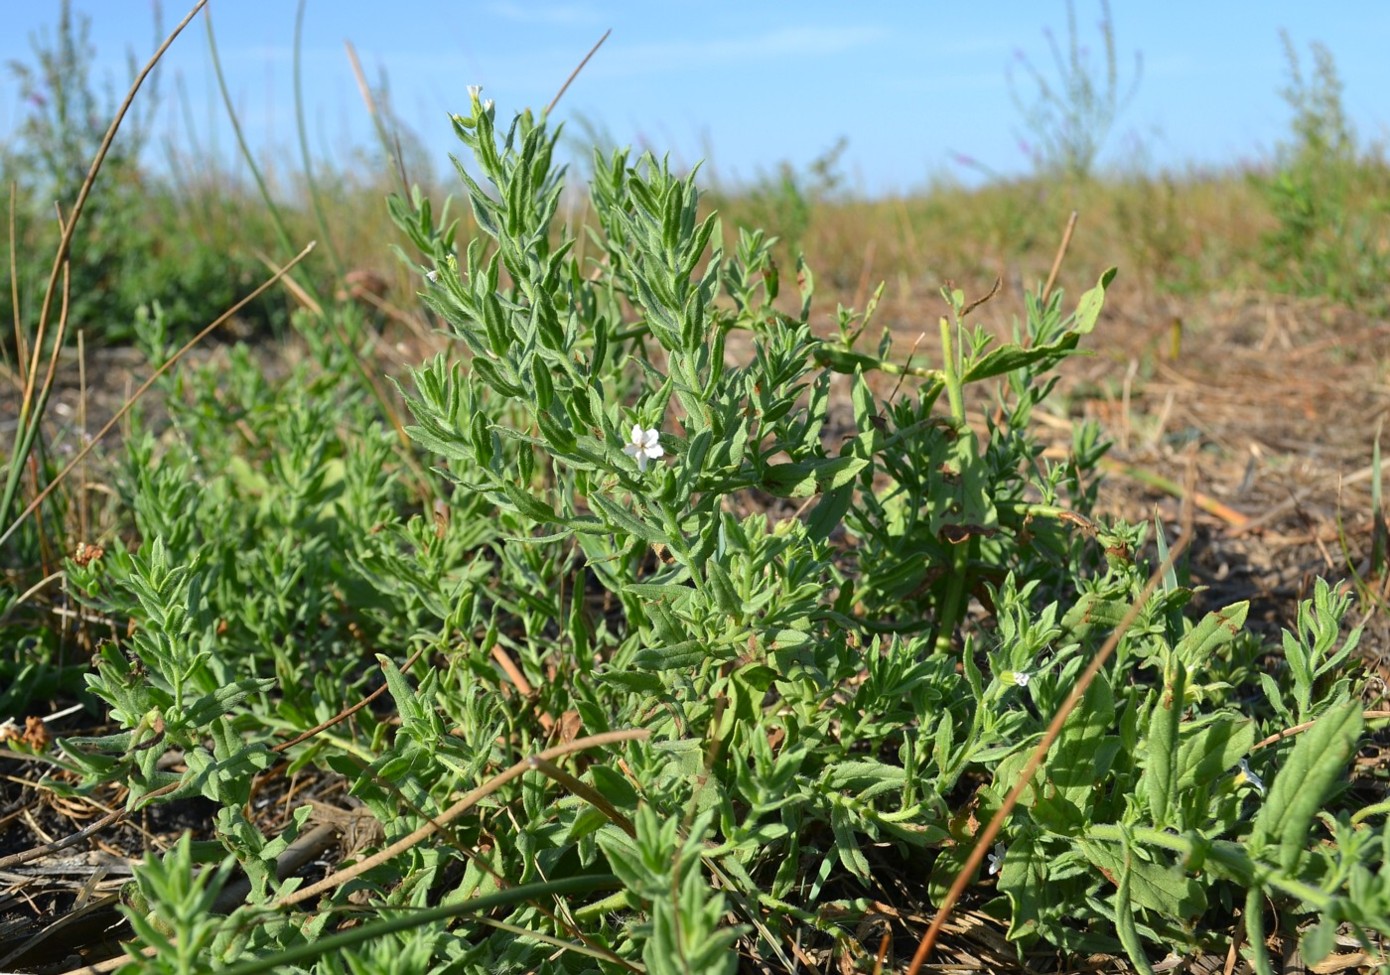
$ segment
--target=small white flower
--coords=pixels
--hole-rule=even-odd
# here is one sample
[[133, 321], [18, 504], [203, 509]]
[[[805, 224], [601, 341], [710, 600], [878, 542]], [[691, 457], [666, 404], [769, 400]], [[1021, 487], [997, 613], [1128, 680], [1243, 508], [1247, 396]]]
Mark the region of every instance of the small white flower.
[[471, 85], [466, 87], [471, 102], [479, 103], [483, 111], [490, 111], [493, 105], [493, 100], [489, 99], [480, 99], [479, 97], [483, 87], [479, 85]]
[[432, 284], [438, 283], [439, 273], [437, 269], [428, 271], [425, 275], [426, 279]]
[[1262, 796], [1266, 793], [1266, 787], [1261, 777], [1250, 769], [1246, 758], [1241, 758], [1239, 765], [1239, 770], [1236, 776], [1237, 784], [1248, 783]]
[[644, 431], [640, 424], [635, 424], [632, 429], [629, 442], [623, 448], [624, 452], [636, 459], [639, 471], [645, 472], [649, 460], [663, 457], [664, 451], [659, 441], [659, 432], [655, 428]]
[[1025, 687], [1030, 683], [1031, 675], [1026, 672], [1015, 672], [1013, 675], [1013, 681], [1015, 685], [1021, 688]]
[[1005, 846], [1002, 842], [996, 844], [992, 851], [988, 856], [988, 874], [992, 876], [997, 874], [1001, 870], [1006, 850]]

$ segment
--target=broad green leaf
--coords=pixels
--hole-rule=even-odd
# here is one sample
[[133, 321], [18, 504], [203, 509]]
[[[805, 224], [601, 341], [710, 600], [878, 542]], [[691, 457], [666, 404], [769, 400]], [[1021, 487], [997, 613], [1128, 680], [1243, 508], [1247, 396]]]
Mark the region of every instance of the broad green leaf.
[[808, 497], [814, 494], [816, 486], [814, 464], [806, 461], [781, 463], [769, 465], [764, 472], [762, 484], [767, 491], [778, 496], [791, 498]]
[[[1010, 842], [998, 878], [999, 889], [1007, 896], [1010, 908], [1007, 938], [1016, 942], [1037, 934], [1046, 906], [1054, 902], [1054, 895], [1048, 891], [1048, 869], [1054, 854], [1033, 830]], [[966, 851], [962, 847], [961, 854], [962, 860]]]
[[1272, 783], [1254, 822], [1248, 845], [1257, 856], [1269, 845], [1278, 845], [1280, 866], [1291, 873], [1295, 870], [1310, 842], [1309, 833], [1313, 819], [1346, 774], [1347, 765], [1355, 750], [1364, 724], [1359, 701], [1348, 701], [1327, 710], [1297, 741]]
[[597, 672], [595, 676], [599, 682], [618, 686], [632, 692], [647, 694], [657, 694], [663, 691], [664, 685], [660, 677], [651, 671], [621, 670], [605, 669]]
[[639, 797], [630, 780], [623, 774], [605, 765], [595, 764], [586, 771], [585, 775], [605, 798], [618, 808], [629, 810], [637, 808]]
[[1081, 334], [1089, 334], [1093, 329], [1103, 308], [1106, 292], [1116, 275], [1118, 270], [1112, 266], [1102, 273], [1096, 286], [1083, 294], [1080, 298], [1072, 325], [1075, 332]]
[[703, 641], [687, 640], [677, 644], [642, 648], [635, 653], [632, 660], [633, 666], [642, 670], [658, 672], [677, 669], [694, 671], [708, 661], [720, 661], [731, 658], [736, 655], [730, 649], [718, 654]]
[[1299, 949], [1305, 963], [1313, 971], [1323, 970], [1315, 966], [1330, 954], [1335, 946], [1340, 922], [1338, 918], [1323, 916], [1310, 928], [1304, 931], [1300, 938]]
[[1189, 633], [1185, 635], [1175, 648], [1175, 654], [1191, 672], [1196, 672], [1205, 666], [1217, 650], [1229, 643], [1242, 631], [1249, 608], [1249, 601], [1242, 601], [1209, 613]]
[[953, 438], [940, 438], [936, 442], [927, 461], [940, 481], [928, 497], [929, 528], [933, 535], [943, 535], [950, 543], [964, 543], [973, 535], [991, 535], [998, 529], [998, 515], [992, 499], [993, 481], [984, 459], [980, 457], [974, 433], [967, 426]]
[[[1124, 851], [1111, 844], [1085, 836], [1076, 838], [1077, 846], [1091, 863], [1114, 884], [1127, 872], [1130, 876], [1130, 897], [1135, 906], [1164, 915], [1190, 919], [1199, 915], [1206, 909], [1206, 890], [1196, 879], [1186, 876], [1179, 865], [1145, 860], [1134, 851], [1127, 859]], [[1155, 854], [1162, 857], [1162, 850]]]
[[869, 459], [850, 455], [845, 455], [818, 462], [815, 471], [817, 486], [820, 491], [833, 491], [853, 484], [856, 477], [869, 463]]
[[1047, 782], [1044, 797], [1056, 789], [1057, 797], [1072, 805], [1085, 816], [1093, 804], [1095, 788], [1105, 779], [1119, 744], [1118, 737], [1108, 734], [1116, 719], [1113, 694], [1106, 676], [1102, 673], [1097, 675], [1076, 707], [1067, 718], [1041, 773]]
[[1129, 601], [1113, 595], [1088, 591], [1082, 595], [1063, 618], [1063, 628], [1082, 640], [1096, 630], [1111, 630], [1120, 624], [1130, 607]]
[[1218, 779], [1239, 763], [1240, 759], [1248, 754], [1254, 742], [1254, 723], [1251, 719], [1232, 714], [1216, 714], [1192, 727], [1184, 727], [1176, 765], [1175, 788], [1178, 793], [1197, 787], [1204, 787]]
[[847, 483], [823, 494], [810, 513], [807, 522], [807, 536], [814, 541], [825, 541], [841, 523], [849, 511], [853, 501], [855, 487], [854, 483]]
[[683, 585], [655, 583], [634, 583], [623, 586], [623, 591], [636, 596], [646, 601], [665, 600], [672, 606], [680, 606], [685, 604], [695, 592], [693, 588]]
[[812, 640], [810, 634], [796, 629], [783, 628], [769, 631], [765, 635], [768, 645], [775, 650], [783, 650], [792, 649], [806, 645]]
[[900, 767], [873, 761], [856, 760], [836, 762], [829, 766], [822, 780], [824, 785], [835, 790], [850, 790], [857, 793], [865, 791], [879, 792], [885, 787], [899, 788], [906, 781], [906, 771]]

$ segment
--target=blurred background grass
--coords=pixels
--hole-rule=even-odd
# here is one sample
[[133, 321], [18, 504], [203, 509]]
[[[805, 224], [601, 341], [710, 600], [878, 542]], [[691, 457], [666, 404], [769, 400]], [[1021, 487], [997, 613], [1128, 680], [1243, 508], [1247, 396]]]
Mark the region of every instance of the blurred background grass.
[[[1384, 312], [1390, 268], [1390, 169], [1383, 146], [1362, 142], [1346, 120], [1333, 53], [1317, 45], [1301, 52], [1286, 40], [1287, 83], [1282, 95], [1293, 115], [1288, 136], [1262, 160], [1227, 169], [1154, 172], [1136, 151], [1132, 168], [1099, 170], [1072, 145], [1085, 139], [1065, 126], [1091, 127], [1090, 139], [1103, 138], [1122, 104], [1124, 79], [1089, 78], [1078, 60], [1055, 99], [1073, 101], [1072, 123], [1024, 115], [1041, 147], [1033, 174], [972, 184], [940, 178], [914, 192], [865, 197], [842, 169], [843, 141], [811, 161], [789, 160], [751, 181], [726, 180], [714, 166], [705, 171], [706, 205], [720, 211], [730, 240], [738, 227], [763, 227], [780, 237], [779, 257], [786, 268], [804, 251], [823, 294], [860, 307], [879, 280], [887, 282], [887, 308], [905, 316], [949, 278], [972, 293], [985, 291], [997, 276], [1015, 296], [1045, 276], [1070, 212], [1081, 214], [1063, 285], [1084, 286], [1101, 266], [1120, 265], [1121, 300], [1139, 302], [1232, 289], [1255, 289], [1324, 297], [1377, 314]], [[264, 191], [248, 178], [244, 159], [234, 166], [204, 146], [164, 144], [162, 166], [145, 163], [155, 105], [170, 97], [190, 114], [186, 93], [143, 90], [104, 167], [72, 247], [69, 323], [90, 345], [130, 342], [140, 309], [158, 302], [175, 338], [187, 337], [218, 315], [309, 239], [320, 239], [321, 249], [295, 274], [308, 294], [362, 300], [379, 326], [411, 313], [419, 277], [392, 257], [388, 245], [399, 242], [383, 201], [409, 180], [439, 199], [456, 180], [391, 113], [384, 91], [370, 99], [383, 143], [335, 162], [263, 163]], [[11, 228], [0, 243], [14, 286], [0, 290], [7, 360], [43, 297], [64, 206], [70, 205], [116, 105], [92, 79], [93, 50], [83, 21], [62, 4], [55, 33], [35, 44], [33, 61], [8, 66], [28, 112], [0, 151]], [[286, 331], [296, 292], [279, 289], [243, 310], [232, 330], [238, 336], [273, 336]], [[610, 139], [598, 125], [582, 120], [568, 131], [580, 168], [588, 147]], [[572, 220], [585, 220], [583, 200], [571, 200], [565, 214]]]

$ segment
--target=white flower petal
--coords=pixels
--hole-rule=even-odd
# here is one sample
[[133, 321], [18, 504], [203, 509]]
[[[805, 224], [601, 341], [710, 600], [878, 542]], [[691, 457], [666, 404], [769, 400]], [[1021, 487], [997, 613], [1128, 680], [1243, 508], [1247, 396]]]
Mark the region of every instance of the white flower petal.
[[996, 844], [992, 851], [988, 856], [988, 871], [989, 875], [996, 875], [1002, 867], [1004, 857], [1006, 853], [1006, 847], [1002, 842]]
[[656, 429], [644, 430], [639, 423], [634, 425], [630, 433], [629, 442], [625, 444], [623, 448], [624, 452], [636, 460], [640, 471], [645, 472], [649, 460], [664, 456], [664, 450], [659, 442], [660, 432]]

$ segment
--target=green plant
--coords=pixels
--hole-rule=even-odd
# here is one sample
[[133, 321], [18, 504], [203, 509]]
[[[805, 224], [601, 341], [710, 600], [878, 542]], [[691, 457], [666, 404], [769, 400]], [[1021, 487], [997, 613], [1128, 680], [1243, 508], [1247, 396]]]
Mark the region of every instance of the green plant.
[[[952, 797], [966, 775], [987, 769], [986, 805], [1014, 781], [1038, 715], [1056, 712], [1081, 666], [1141, 592], [1146, 572], [1131, 556], [1140, 537], [1122, 526], [1079, 534], [1091, 496], [1086, 476], [1104, 448], [1083, 428], [1069, 465], [1041, 465], [1028, 431], [1030, 412], [1052, 387], [1047, 372], [1095, 323], [1110, 274], [1064, 319], [1057, 298], [1033, 301], [1013, 343], [994, 348], [986, 331], [965, 324], [975, 304], [947, 288], [940, 369], [905, 368], [854, 348], [866, 321], [842, 311], [838, 340], [814, 339], [806, 327], [811, 276], [803, 267], [801, 317], [773, 312], [763, 239], [744, 233], [733, 256], [721, 251], [713, 217], [698, 219], [694, 186], [651, 158], [600, 160], [594, 190], [602, 263], [588, 276], [567, 263], [568, 238], [552, 226], [560, 177], [548, 167], [554, 136], [525, 114], [496, 142], [492, 108], [475, 97], [472, 114], [454, 121], [483, 178], [459, 165], [485, 243], [472, 241], [459, 261], [422, 206], [396, 205], [435, 282], [425, 296], [468, 348], [470, 369], [437, 360], [415, 374], [413, 437], [445, 459], [463, 497], [489, 499], [511, 544], [548, 555], [564, 593], [603, 589], [621, 609], [596, 633], [557, 601], [510, 646], [535, 674], [570, 674], [566, 689], [550, 685], [547, 708], [582, 693], [585, 728], [623, 728], [626, 715], [645, 714], [654, 743], [688, 754], [681, 774], [629, 758], [640, 792], [611, 783], [623, 817], [654, 807], [670, 823], [719, 809], [720, 834], [704, 863], [751, 921], [818, 928], [816, 905], [834, 889], [851, 903], [874, 887], [868, 843], [890, 843], [907, 859], [935, 849], [938, 883], [960, 864], [948, 842]], [[1191, 624], [1178, 612], [1191, 593], [1172, 580], [1124, 635], [1115, 661], [1071, 718], [1014, 827], [1001, 881], [1020, 941], [1039, 936], [1066, 948], [1124, 950], [1143, 965], [1145, 942], [1196, 943], [1207, 898], [1172, 856], [1214, 856], [1211, 875], [1259, 897], [1290, 894], [1326, 918], [1336, 911], [1294, 868], [1308, 838], [1306, 811], [1327, 800], [1361, 727], [1344, 679], [1313, 696], [1295, 690], [1300, 712], [1323, 715], [1253, 821], [1249, 852], [1214, 840], [1247, 824], [1231, 772], [1254, 746], [1254, 724], [1227, 691], [1253, 679], [1242, 605]], [[850, 374], [855, 431], [832, 452], [823, 441], [832, 372]], [[966, 421], [965, 386], [1004, 378], [984, 440]], [[651, 913], [668, 881], [630, 871], [624, 903]], [[737, 516], [757, 495], [801, 499], [804, 517]], [[919, 379], [902, 401], [877, 399], [864, 377], [872, 370]], [[1340, 666], [1355, 638], [1334, 654], [1322, 635], [1303, 656], [1317, 673]], [[1075, 922], [1104, 902], [1118, 942]], [[753, 349], [738, 367], [725, 362], [726, 342], [747, 330]], [[965, 625], [966, 599], [978, 592], [994, 619]], [[1322, 597], [1311, 613], [1325, 630], [1346, 612]], [[1259, 856], [1277, 841], [1284, 872], [1269, 873]], [[653, 930], [643, 921], [627, 929], [636, 949]], [[698, 930], [700, 895], [682, 922]], [[1164, 838], [1172, 826], [1186, 839], [1176, 848]]]
[[[103, 161], [100, 175], [71, 243], [66, 312], [72, 333], [83, 329], [89, 343], [123, 343], [131, 340], [135, 314], [152, 300], [158, 298], [176, 334], [187, 337], [235, 301], [265, 269], [250, 254], [211, 238], [204, 223], [188, 216], [176, 175], [165, 179], [149, 171], [143, 159], [159, 104], [158, 71], [152, 73], [144, 97], [131, 105]], [[91, 72], [97, 53], [90, 41], [90, 19], [73, 13], [64, 0], [55, 33], [32, 38], [33, 65], [13, 60], [6, 66], [15, 79], [27, 111], [6, 154], [6, 186], [17, 190], [15, 248], [4, 255], [15, 267], [19, 305], [16, 310], [10, 288], [0, 289], [0, 319], [31, 321], [41, 301], [50, 266], [49, 256], [63, 229], [54, 230], [54, 204], [66, 221], [119, 104], [112, 91], [100, 94]], [[245, 310], [242, 323], [264, 328], [283, 323], [285, 313], [268, 300]], [[157, 37], [161, 30], [157, 11], [153, 23]], [[130, 59], [129, 75], [136, 76], [136, 64]]]
[[[801, 263], [795, 314], [782, 312], [766, 234], [744, 228], [726, 251], [718, 216], [702, 212], [697, 184], [651, 156], [615, 151], [595, 159], [587, 257], [558, 213], [566, 173], [553, 162], [558, 132], [526, 112], [503, 129], [476, 90], [453, 126], [468, 154], [457, 166], [479, 234], [467, 241], [421, 191], [390, 201], [425, 301], [447, 324], [458, 351], [415, 368], [406, 395], [413, 441], [434, 459], [433, 498], [408, 489], [407, 466], [347, 344], [321, 339], [296, 374], [271, 383], [242, 348], [222, 364], [167, 377], [171, 437], [131, 437], [121, 488], [133, 550], [67, 569], [73, 587], [134, 635], [101, 649], [88, 685], [111, 710], [114, 734], [62, 741], [49, 789], [72, 793], [124, 782], [130, 809], [198, 794], [214, 803], [215, 849], [184, 845], [137, 871], [135, 943], [167, 971], [192, 968], [191, 945], [240, 972], [303, 964], [322, 971], [732, 971], [742, 958], [793, 971], [795, 950], [857, 955], [856, 927], [897, 877], [927, 877], [909, 896], [936, 901], [1102, 646], [1115, 646], [1011, 813], [993, 874], [974, 881], [982, 907], [1008, 918], [1014, 942], [1125, 953], [1143, 971], [1155, 949], [1208, 947], [1240, 903], [1256, 968], [1269, 970], [1262, 934], [1267, 904], [1307, 921], [1304, 954], [1325, 954], [1340, 923], [1368, 943], [1387, 932], [1384, 808], [1341, 788], [1364, 724], [1348, 662], [1358, 635], [1341, 633], [1348, 600], [1320, 586], [1282, 646], [1287, 670], [1269, 668], [1241, 603], [1187, 620], [1192, 591], [1171, 571], [1154, 580], [1141, 554], [1149, 527], [1095, 522], [1096, 469], [1106, 447], [1093, 424], [1077, 424], [1068, 456], [1050, 460], [1031, 428], [1056, 372], [1100, 320], [1111, 270], [1065, 314], [1060, 293], [1032, 295], [1009, 332], [986, 328], [980, 302], [945, 286], [934, 365], [894, 359], [891, 333], [865, 343], [873, 310], [839, 309], [828, 337], [811, 330], [814, 277]], [[376, 827], [354, 858], [311, 886], [272, 867], [313, 813], [306, 803], [271, 820], [252, 816], [251, 789], [282, 768], [345, 788]], [[140, 339], [157, 361], [170, 343], [158, 315], [140, 321]], [[225, 915], [206, 910], [236, 874], [247, 892]]]
[[1054, 175], [1081, 182], [1091, 177], [1096, 159], [1117, 118], [1137, 90], [1142, 72], [1142, 56], [1136, 52], [1133, 78], [1123, 95], [1119, 75], [1113, 21], [1107, 0], [1100, 1], [1102, 15], [1098, 27], [1103, 47], [1103, 70], [1098, 70], [1092, 63], [1078, 33], [1074, 3], [1067, 1], [1067, 44], [1065, 53], [1050, 30], [1045, 30], [1056, 76], [1055, 82], [1049, 81], [1044, 72], [1020, 52], [1016, 60], [1036, 90], [1030, 99], [1021, 95], [1010, 68], [1009, 81], [1011, 93], [1028, 135], [1023, 144], [1037, 172], [1045, 177]]
[[1255, 177], [1278, 224], [1262, 238], [1263, 261], [1278, 285], [1301, 294], [1325, 294], [1344, 301], [1383, 303], [1383, 283], [1390, 268], [1390, 254], [1384, 244], [1390, 225], [1390, 206], [1386, 203], [1390, 182], [1390, 168], [1378, 153], [1361, 150], [1342, 104], [1342, 85], [1332, 53], [1321, 44], [1312, 44], [1313, 74], [1305, 78], [1291, 38], [1283, 34], [1290, 81], [1281, 94], [1293, 112], [1291, 139], [1279, 147], [1273, 175]]

